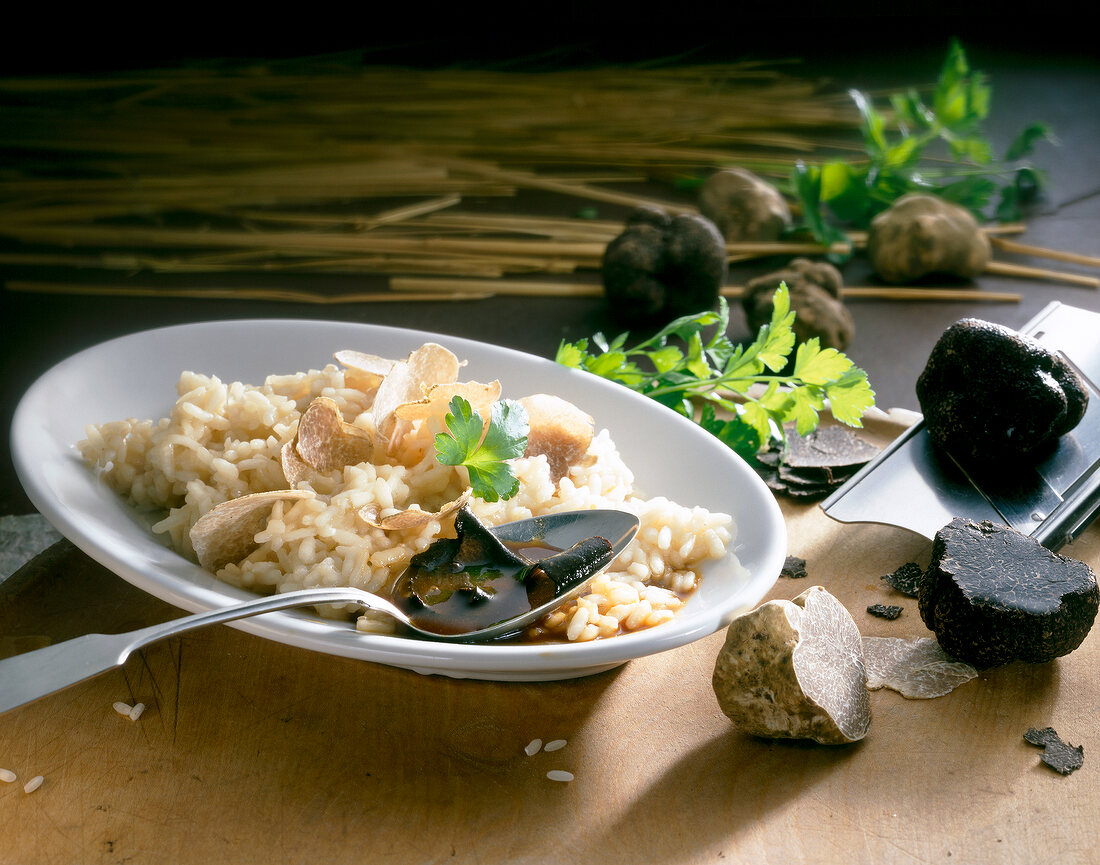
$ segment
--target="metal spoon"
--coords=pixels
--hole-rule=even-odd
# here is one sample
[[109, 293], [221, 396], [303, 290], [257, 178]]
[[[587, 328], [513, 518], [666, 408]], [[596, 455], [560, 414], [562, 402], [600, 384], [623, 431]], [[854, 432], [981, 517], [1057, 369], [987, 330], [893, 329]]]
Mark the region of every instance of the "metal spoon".
[[[323, 587], [261, 597], [227, 607], [209, 610], [122, 634], [89, 634], [0, 661], [0, 714], [121, 666], [131, 653], [154, 642], [203, 627], [285, 609], [331, 603], [352, 603], [391, 615], [418, 637], [445, 642], [483, 642], [515, 633], [580, 592], [595, 572], [590, 571], [581, 579], [558, 581], [553, 599], [521, 615], [478, 630], [444, 635], [416, 628], [403, 611], [386, 598], [349, 587]], [[491, 533], [505, 543], [555, 549], [567, 549], [580, 540], [595, 536], [607, 539], [612, 548], [599, 567], [601, 571], [629, 544], [640, 526], [636, 515], [616, 510], [588, 510], [553, 514], [505, 524], [491, 529]]]

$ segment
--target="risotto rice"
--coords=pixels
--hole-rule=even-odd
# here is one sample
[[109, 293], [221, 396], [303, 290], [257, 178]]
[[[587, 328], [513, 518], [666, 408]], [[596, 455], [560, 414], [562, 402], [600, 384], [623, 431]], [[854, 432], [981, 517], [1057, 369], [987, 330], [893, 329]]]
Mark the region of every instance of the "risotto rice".
[[[158, 420], [131, 419], [88, 426], [78, 450], [106, 484], [137, 507], [168, 512], [153, 528], [184, 556], [195, 557], [189, 534], [197, 520], [220, 503], [253, 493], [288, 489], [280, 454], [285, 444], [294, 441], [300, 417], [313, 400], [321, 396], [336, 402], [344, 421], [377, 436], [379, 423], [372, 409], [382, 376], [371, 378], [335, 363], [321, 369], [268, 377], [261, 386], [223, 381], [212, 375], [184, 372], [177, 383], [178, 398], [169, 416]], [[216, 570], [218, 579], [265, 594], [321, 586], [351, 586], [386, 595], [413, 555], [452, 529], [450, 516], [393, 531], [365, 521], [359, 511], [370, 505], [381, 518], [409, 509], [433, 512], [462, 495], [469, 485], [466, 470], [437, 462], [433, 438], [446, 427], [439, 411], [397, 425], [387, 447], [367, 461], [297, 478], [296, 488], [314, 492], [314, 497], [276, 502], [249, 555]], [[725, 556], [736, 529], [729, 515], [677, 504], [663, 497], [645, 498], [634, 491], [634, 479], [606, 429], [594, 434], [585, 454], [555, 483], [545, 455], [524, 456], [511, 461], [520, 491], [507, 501], [489, 502], [473, 497], [468, 508], [487, 526], [549, 513], [592, 508], [617, 508], [637, 514], [642, 524], [635, 538], [606, 571], [594, 578], [583, 595], [542, 619], [528, 637], [582, 642], [655, 626], [672, 619], [695, 587], [701, 564]], [[341, 619], [357, 614], [356, 627], [364, 632], [393, 633], [396, 623], [387, 615], [361, 611], [353, 605], [331, 605], [320, 614]]]

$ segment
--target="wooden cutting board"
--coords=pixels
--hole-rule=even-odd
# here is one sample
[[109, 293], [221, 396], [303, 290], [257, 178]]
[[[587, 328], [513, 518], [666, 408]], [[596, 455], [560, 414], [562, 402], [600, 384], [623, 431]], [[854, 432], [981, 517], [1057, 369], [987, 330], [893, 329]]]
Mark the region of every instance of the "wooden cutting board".
[[[756, 739], [735, 731], [719, 709], [709, 682], [722, 634], [585, 679], [555, 683], [504, 684], [446, 679], [298, 650], [221, 626], [148, 648], [116, 671], [0, 717], [0, 766], [18, 773], [18, 782], [0, 785], [0, 863], [17, 863], [376, 863], [833, 863], [940, 862], [1083, 863], [1095, 861], [1100, 803], [1095, 755], [1100, 744], [1100, 628], [1073, 654], [1049, 664], [995, 668], [938, 700], [908, 700], [891, 691], [872, 692], [873, 724], [865, 741], [843, 748]], [[815, 505], [784, 502], [792, 553], [807, 559], [807, 579], [780, 579], [770, 597], [791, 598], [812, 584], [824, 585], [849, 608], [865, 636], [926, 636], [914, 602], [891, 591], [879, 578], [909, 560], [927, 561], [929, 542], [897, 529], [833, 523]], [[171, 617], [179, 612], [131, 587], [62, 541], [0, 587], [0, 656], [94, 630], [116, 632]], [[1038, 749], [1022, 740], [1026, 728], [1049, 726], [1085, 750], [1085, 767], [1065, 778], [1040, 763]], [[1100, 567], [1100, 527], [1093, 527], [1064, 552]], [[873, 602], [903, 605], [901, 618], [885, 622], [863, 612]], [[524, 748], [535, 738], [567, 740], [561, 750], [526, 756]], [[148, 706], [136, 722], [115, 713], [114, 701]], [[554, 768], [574, 773], [571, 783], [547, 779]], [[39, 774], [42, 787], [27, 795], [22, 784]]]

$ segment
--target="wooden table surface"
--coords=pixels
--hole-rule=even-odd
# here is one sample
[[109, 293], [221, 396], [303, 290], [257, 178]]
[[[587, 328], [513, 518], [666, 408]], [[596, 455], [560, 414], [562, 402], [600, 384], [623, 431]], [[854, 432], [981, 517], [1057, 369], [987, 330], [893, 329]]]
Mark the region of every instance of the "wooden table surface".
[[[1045, 665], [1016, 664], [989, 670], [940, 699], [911, 701], [887, 690], [872, 692], [873, 722], [865, 741], [842, 747], [756, 739], [736, 731], [719, 709], [709, 682], [722, 634], [594, 676], [556, 683], [508, 684], [447, 679], [303, 651], [220, 626], [151, 646], [118, 670], [0, 717], [0, 765], [19, 774], [18, 782], [0, 785], [0, 861], [7, 863], [290, 863], [362, 861], [376, 863], [844, 863], [925, 862], [1090, 863], [1099, 843], [1097, 768], [1100, 638], [1095, 630], [1075, 653]], [[807, 579], [780, 579], [769, 597], [791, 598], [813, 583], [825, 586], [847, 606], [865, 636], [927, 636], [914, 602], [890, 590], [879, 578], [907, 561], [927, 561], [930, 542], [896, 528], [835, 523], [815, 505], [783, 502], [792, 554], [807, 558]], [[0, 587], [0, 657], [93, 630], [120, 631], [177, 614], [60, 542]], [[1039, 750], [1022, 740], [1025, 729], [1046, 726], [1085, 748], [1085, 767], [1064, 778], [1039, 762]], [[1093, 525], [1065, 553], [1100, 567], [1100, 525]], [[875, 602], [901, 604], [905, 612], [892, 623], [863, 612]], [[567, 740], [564, 749], [527, 756], [524, 747], [535, 738]], [[134, 723], [115, 712], [115, 700], [148, 706]], [[574, 773], [572, 783], [551, 782], [545, 774], [556, 768]], [[28, 795], [22, 785], [36, 774], [45, 777], [41, 787]]]

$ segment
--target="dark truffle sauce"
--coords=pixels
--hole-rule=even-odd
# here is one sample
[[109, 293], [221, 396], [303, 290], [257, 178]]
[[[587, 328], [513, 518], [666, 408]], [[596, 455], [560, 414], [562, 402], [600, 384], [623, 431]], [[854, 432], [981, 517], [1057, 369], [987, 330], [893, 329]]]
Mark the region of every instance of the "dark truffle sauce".
[[435, 568], [411, 566], [396, 588], [394, 603], [406, 613], [413, 625], [424, 630], [445, 635], [468, 633], [526, 613], [551, 600], [557, 588], [550, 577], [535, 564], [536, 560], [561, 551], [542, 548], [531, 550], [528, 545], [509, 546], [520, 558], [513, 562], [447, 562]]
[[482, 629], [525, 614], [553, 600], [562, 583], [585, 579], [608, 562], [612, 547], [606, 539], [592, 537], [567, 550], [525, 543], [504, 543], [509, 556], [505, 559], [495, 555], [479, 555], [460, 560], [457, 556], [446, 560], [430, 557], [416, 557], [396, 587], [393, 600], [417, 628], [443, 635], [456, 635]]

